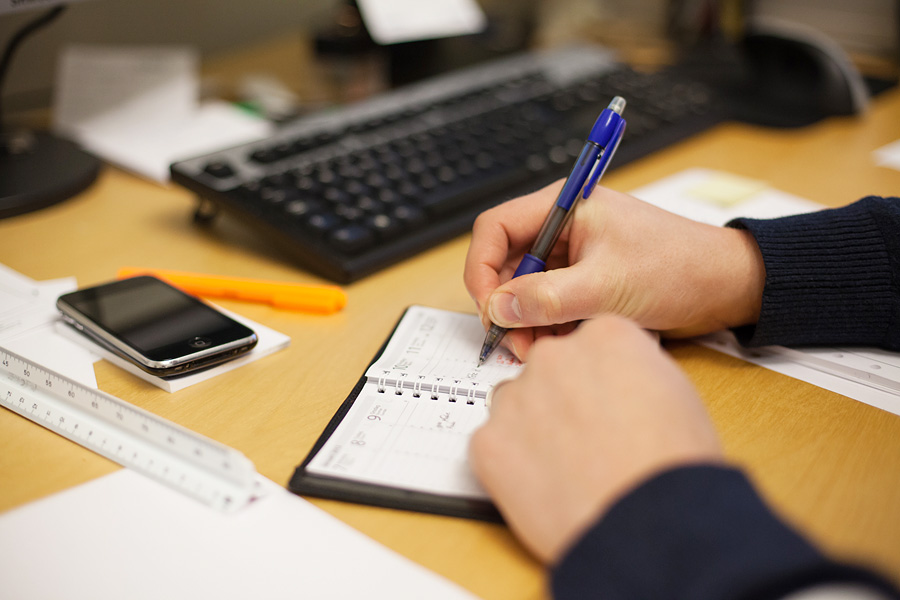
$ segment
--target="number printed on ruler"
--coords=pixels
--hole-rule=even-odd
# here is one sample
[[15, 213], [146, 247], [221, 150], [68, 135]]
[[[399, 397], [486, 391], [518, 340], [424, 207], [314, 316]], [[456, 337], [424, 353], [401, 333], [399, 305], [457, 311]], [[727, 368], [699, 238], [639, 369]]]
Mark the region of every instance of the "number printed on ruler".
[[98, 390], [93, 389], [46, 369], [0, 347], [0, 399], [5, 407], [77, 443], [122, 465], [138, 470], [202, 501], [223, 509], [233, 509], [245, 503], [252, 497], [256, 476], [253, 464], [237, 451]]

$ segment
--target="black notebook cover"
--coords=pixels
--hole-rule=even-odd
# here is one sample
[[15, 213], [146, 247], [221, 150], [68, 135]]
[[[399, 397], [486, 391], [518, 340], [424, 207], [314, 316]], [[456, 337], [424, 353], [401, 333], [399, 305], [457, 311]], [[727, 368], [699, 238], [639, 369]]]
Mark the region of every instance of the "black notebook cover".
[[[332, 418], [308, 455], [296, 469], [287, 488], [296, 494], [397, 509], [495, 522], [504, 521], [492, 502], [484, 500], [440, 495], [309, 473], [306, 467], [338, 427], [363, 389], [367, 379], [365, 372]], [[379, 359], [400, 322], [402, 315], [375, 356], [369, 366]]]

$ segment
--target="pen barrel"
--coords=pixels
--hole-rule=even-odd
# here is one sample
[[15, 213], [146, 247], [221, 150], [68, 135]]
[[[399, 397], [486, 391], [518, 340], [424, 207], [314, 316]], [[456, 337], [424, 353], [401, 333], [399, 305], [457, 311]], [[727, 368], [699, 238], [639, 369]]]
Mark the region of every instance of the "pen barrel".
[[529, 254], [542, 261], [546, 260], [559, 238], [571, 213], [571, 211], [556, 205], [554, 205], [544, 222], [532, 247]]
[[513, 278], [532, 273], [543, 272], [547, 266], [545, 260], [539, 258], [527, 252], [523, 257], [513, 275]]
[[578, 159], [572, 169], [550, 212], [541, 227], [534, 243], [530, 250], [530, 254], [542, 261], [546, 260], [560, 236], [573, 210], [583, 194], [585, 184], [603, 152], [603, 149], [589, 140], [584, 146]]
[[585, 144], [564, 185], [555, 203], [555, 206], [571, 211], [581, 198], [586, 183], [599, 158], [603, 152], [603, 148], [589, 140]]

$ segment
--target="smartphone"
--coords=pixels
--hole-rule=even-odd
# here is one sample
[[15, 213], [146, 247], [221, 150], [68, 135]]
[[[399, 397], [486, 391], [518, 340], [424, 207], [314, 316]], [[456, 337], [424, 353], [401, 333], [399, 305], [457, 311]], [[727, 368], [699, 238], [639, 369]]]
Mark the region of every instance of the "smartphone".
[[93, 340], [147, 372], [160, 377], [176, 377], [214, 366], [246, 353], [257, 344], [257, 336], [254, 331], [200, 300], [155, 277], [138, 276], [83, 289], [60, 296], [56, 303], [64, 321]]

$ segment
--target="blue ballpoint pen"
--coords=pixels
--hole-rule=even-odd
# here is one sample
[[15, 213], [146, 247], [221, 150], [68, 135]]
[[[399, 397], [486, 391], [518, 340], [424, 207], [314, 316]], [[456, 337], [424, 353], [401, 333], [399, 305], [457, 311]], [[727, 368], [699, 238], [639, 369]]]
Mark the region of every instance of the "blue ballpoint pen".
[[[529, 253], [524, 256], [512, 277], [543, 271], [546, 266], [545, 262], [567, 223], [580, 199], [589, 197], [605, 171], [616, 150], [624, 132], [626, 123], [622, 115], [626, 102], [622, 97], [616, 96], [598, 117], [577, 160], [551, 210], [544, 222]], [[483, 364], [500, 343], [508, 329], [492, 324], [488, 331], [479, 356], [479, 367]]]

